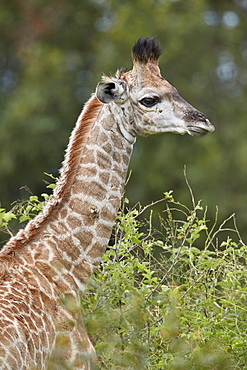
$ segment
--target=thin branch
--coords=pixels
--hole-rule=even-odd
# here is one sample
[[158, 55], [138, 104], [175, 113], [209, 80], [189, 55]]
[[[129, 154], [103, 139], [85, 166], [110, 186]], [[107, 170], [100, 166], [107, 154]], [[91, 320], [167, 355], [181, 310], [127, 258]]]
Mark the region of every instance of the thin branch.
[[148, 205], [143, 207], [134, 218], [137, 218], [138, 217], [149, 208], [157, 204], [162, 202], [163, 201], [167, 200], [169, 198], [164, 198], [160, 199], [151, 203]]
[[186, 169], [186, 165], [184, 165], [184, 176], [186, 183], [187, 186], [189, 190], [191, 197], [193, 208], [195, 208], [195, 201], [192, 189], [189, 183], [187, 176]]

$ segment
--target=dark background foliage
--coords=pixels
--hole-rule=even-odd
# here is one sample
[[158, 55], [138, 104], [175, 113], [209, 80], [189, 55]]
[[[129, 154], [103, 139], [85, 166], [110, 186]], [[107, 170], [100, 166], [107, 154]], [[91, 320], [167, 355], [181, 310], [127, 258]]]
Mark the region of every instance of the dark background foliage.
[[247, 0], [224, 1], [216, 0], [79, 0], [9, 0], [0, 3], [0, 21], [1, 27], [0, 54], [0, 198], [2, 207], [9, 208], [12, 201], [27, 195], [19, 189], [26, 184], [34, 194], [42, 193], [46, 185], [42, 181], [45, 172], [57, 175], [70, 132], [83, 105], [93, 91], [102, 74], [114, 74], [119, 67], [131, 68], [130, 50], [139, 36], [157, 36], [164, 50], [160, 63], [163, 76], [177, 88], [184, 99], [206, 114], [218, 129], [203, 139], [170, 134], [138, 139], [130, 166], [133, 171], [126, 193], [132, 202], [140, 201], [144, 204], [162, 197], [163, 191], [173, 189], [177, 198], [186, 203], [188, 195], [183, 173], [185, 164], [188, 178], [197, 199], [203, 199], [203, 204], [209, 206], [209, 218], [214, 219], [215, 205], [219, 206], [221, 220], [235, 211], [242, 236], [246, 241], [247, 167], [246, 123], [247, 111]]

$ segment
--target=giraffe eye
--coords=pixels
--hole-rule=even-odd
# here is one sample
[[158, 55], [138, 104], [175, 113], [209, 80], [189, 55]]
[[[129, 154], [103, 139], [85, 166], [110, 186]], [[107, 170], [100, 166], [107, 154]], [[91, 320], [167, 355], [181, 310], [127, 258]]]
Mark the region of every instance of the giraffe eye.
[[155, 105], [159, 102], [159, 98], [157, 97], [144, 97], [144, 98], [140, 100], [140, 103], [143, 105], [147, 107], [151, 107]]

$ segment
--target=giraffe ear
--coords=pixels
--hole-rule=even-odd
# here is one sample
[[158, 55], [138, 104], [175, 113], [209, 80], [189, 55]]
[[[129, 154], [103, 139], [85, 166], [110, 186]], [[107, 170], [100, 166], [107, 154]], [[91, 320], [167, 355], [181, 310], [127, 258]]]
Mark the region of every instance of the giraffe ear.
[[102, 102], [106, 104], [107, 104], [115, 100], [122, 100], [121, 97], [125, 91], [124, 87], [123, 82], [118, 82], [110, 80], [101, 82], [97, 85], [96, 92], [96, 97]]

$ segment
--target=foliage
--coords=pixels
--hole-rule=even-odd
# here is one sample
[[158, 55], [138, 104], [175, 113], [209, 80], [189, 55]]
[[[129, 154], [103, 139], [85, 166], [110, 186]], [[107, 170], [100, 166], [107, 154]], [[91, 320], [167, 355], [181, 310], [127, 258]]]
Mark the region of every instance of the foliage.
[[[8, 211], [4, 208], [0, 208], [0, 232], [5, 233], [12, 236], [16, 227], [13, 227], [12, 222], [10, 227], [10, 220], [18, 220], [18, 223], [25, 223], [33, 218], [43, 210], [45, 204], [52, 196], [52, 194], [42, 193], [41, 195], [41, 199], [36, 195], [31, 194], [27, 200], [18, 200], [13, 203], [13, 207]], [[55, 177], [49, 174], [46, 174], [52, 182], [48, 184], [48, 181], [44, 181], [47, 183], [46, 189], [53, 189], [57, 186], [53, 181], [57, 179]], [[26, 188], [26, 192], [30, 193], [30, 189]], [[6, 242], [6, 240], [3, 241]]]
[[[246, 352], [247, 311], [246, 307], [247, 281], [246, 271], [247, 257], [247, 246], [241, 241], [234, 214], [218, 225], [217, 218], [211, 227], [207, 218], [207, 211], [200, 202], [196, 203], [189, 187], [192, 198], [192, 207], [187, 207], [174, 199], [172, 191], [166, 192], [160, 202], [166, 202], [164, 213], [160, 219], [160, 227], [157, 231], [152, 224], [153, 216], [151, 208], [149, 220], [143, 221], [140, 216], [155, 204], [144, 207], [137, 206], [132, 209], [126, 208], [129, 203], [125, 198], [125, 205], [119, 213], [110, 244], [81, 301], [83, 316], [89, 335], [96, 348], [98, 356], [97, 369], [161, 369], [181, 370], [222, 369], [232, 370], [247, 369]], [[10, 219], [17, 218], [21, 222], [42, 210], [44, 203], [32, 194], [27, 202], [21, 202], [9, 212], [0, 209], [0, 220], [2, 228], [9, 230]], [[221, 233], [228, 233], [226, 241], [219, 242]], [[43, 193], [43, 197], [46, 201], [51, 196]]]
[[[137, 219], [143, 209], [131, 209], [126, 213], [120, 211], [115, 229], [114, 245], [108, 248], [101, 265], [90, 283], [82, 302], [82, 307], [87, 328], [95, 345], [99, 358], [98, 368], [115, 369], [199, 369], [247, 369], [246, 350], [247, 311], [246, 307], [247, 279], [246, 274], [247, 248], [242, 242], [236, 226], [234, 216], [223, 222], [220, 226], [209, 229], [205, 211], [199, 201], [191, 210], [173, 199], [171, 192], [166, 194], [167, 205], [165, 211], [166, 215], [161, 221], [163, 233], [156, 234], [149, 220], [147, 233], [142, 233], [143, 223]], [[218, 245], [217, 236], [224, 230], [235, 235]], [[177, 219], [174, 215], [179, 213], [181, 217]]]

